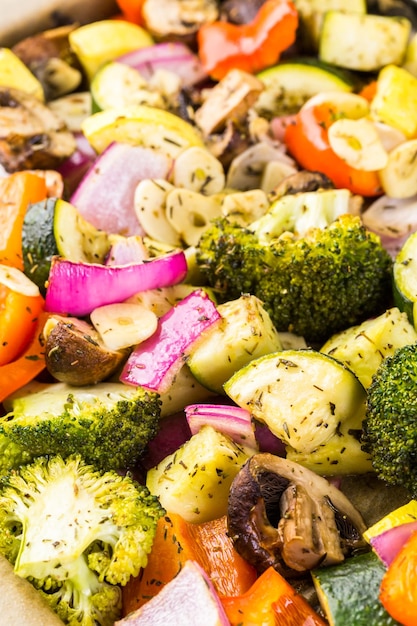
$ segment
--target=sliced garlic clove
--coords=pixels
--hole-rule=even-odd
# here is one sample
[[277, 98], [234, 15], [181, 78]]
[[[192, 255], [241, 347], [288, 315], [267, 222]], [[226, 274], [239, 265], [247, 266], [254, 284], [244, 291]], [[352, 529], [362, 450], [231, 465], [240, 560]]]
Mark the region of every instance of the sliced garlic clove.
[[177, 232], [181, 240], [186, 244], [190, 246], [196, 246], [203, 232], [209, 225], [211, 220], [221, 216], [221, 206], [223, 198], [223, 194], [214, 194], [210, 196], [206, 196], [191, 190], [176, 188], [169, 192], [166, 199], [166, 213], [168, 221]]
[[222, 191], [225, 185], [225, 173], [222, 163], [211, 153], [206, 149], [198, 146], [194, 146], [184, 150], [174, 161], [172, 181], [175, 186], [192, 190], [208, 196]]
[[118, 350], [130, 347], [140, 343], [155, 333], [158, 325], [158, 319], [156, 315], [146, 307], [139, 304], [123, 302], [123, 303], [111, 304], [99, 307], [92, 311], [90, 318], [94, 327], [99, 334], [106, 347], [112, 350]]
[[382, 186], [385, 193], [392, 198], [409, 198], [417, 194], [417, 139], [412, 139], [401, 144], [395, 148], [390, 152], [387, 164], [379, 173]]
[[19, 269], [6, 265], [0, 264], [0, 284], [13, 291], [30, 297], [34, 297], [38, 296], [40, 292], [38, 286], [31, 280]]
[[156, 241], [160, 241], [173, 246], [180, 246], [181, 242], [177, 232], [167, 220], [165, 208], [167, 194], [174, 189], [174, 186], [164, 179], [143, 179], [136, 187], [134, 198], [134, 208], [139, 221], [148, 236]]
[[266, 193], [260, 189], [248, 190], [250, 191], [233, 193], [225, 195], [222, 205], [222, 214], [232, 220], [244, 226], [253, 222], [266, 213], [270, 205]]
[[388, 160], [388, 154], [383, 146], [378, 132], [373, 122], [365, 118], [355, 119], [345, 119], [336, 120], [328, 129], [328, 137], [330, 145], [335, 154], [351, 167], [358, 170], [369, 171], [376, 171], [384, 168]]

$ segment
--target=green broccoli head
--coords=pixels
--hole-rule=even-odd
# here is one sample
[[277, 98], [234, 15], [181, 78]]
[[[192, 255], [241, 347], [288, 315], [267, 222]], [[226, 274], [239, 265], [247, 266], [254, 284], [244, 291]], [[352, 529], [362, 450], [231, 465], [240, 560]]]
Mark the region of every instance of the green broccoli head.
[[30, 462], [33, 458], [33, 457], [26, 449], [3, 434], [0, 434], [0, 477], [8, 473], [11, 469], [15, 469]]
[[397, 349], [393, 355], [385, 358], [374, 375], [370, 386], [367, 391], [367, 410], [363, 425], [362, 445], [364, 450], [370, 453], [374, 470], [378, 476], [389, 484], [403, 486], [415, 496], [417, 495], [417, 344], [413, 343]]
[[140, 388], [131, 387], [123, 384], [106, 382], [86, 387], [72, 387], [64, 383], [45, 384], [32, 393], [15, 397], [11, 403], [11, 411], [0, 420], [0, 433], [28, 451], [33, 457], [51, 454], [59, 454], [64, 457], [79, 453], [86, 462], [104, 470], [127, 468], [134, 466], [144, 451], [149, 441], [157, 434], [160, 414], [160, 400], [158, 395]]
[[359, 323], [368, 317], [381, 313], [391, 299], [391, 277], [392, 259], [382, 245], [379, 238], [364, 227], [359, 217], [347, 214], [340, 217], [324, 228], [312, 228], [303, 237], [297, 238], [293, 233], [284, 233], [269, 242], [261, 242], [255, 232], [222, 218], [213, 223], [203, 234], [196, 253], [196, 259], [210, 286], [217, 290], [220, 302], [238, 298], [242, 293], [250, 293], [258, 297], [263, 303], [278, 331], [290, 331], [305, 338], [308, 342], [321, 343], [338, 331]]
[[146, 487], [114, 471], [101, 472], [88, 465], [77, 455], [66, 459], [59, 456], [40, 457], [32, 463], [12, 472], [3, 479], [0, 489], [0, 552], [13, 564], [16, 575], [28, 579], [44, 596], [56, 613], [68, 624], [111, 626], [120, 615], [121, 603], [120, 585], [125, 585], [131, 576], [137, 576], [147, 562], [147, 556], [151, 550], [158, 520], [165, 512], [156, 497], [152, 496]]

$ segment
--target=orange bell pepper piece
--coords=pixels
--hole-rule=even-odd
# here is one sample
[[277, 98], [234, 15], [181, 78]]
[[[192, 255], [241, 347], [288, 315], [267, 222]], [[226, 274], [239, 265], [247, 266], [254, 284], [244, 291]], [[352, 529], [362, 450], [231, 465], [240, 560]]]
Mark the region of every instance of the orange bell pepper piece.
[[47, 190], [45, 178], [30, 172], [18, 172], [0, 179], [0, 263], [23, 270], [22, 245], [22, 227], [26, 211], [29, 204], [37, 202], [47, 197]]
[[359, 95], [361, 96], [370, 102], [372, 101], [376, 94], [377, 86], [377, 80], [373, 80], [368, 83], [360, 90]]
[[142, 11], [144, 0], [116, 0], [117, 5], [122, 12], [124, 18], [125, 18], [129, 21], [142, 26], [144, 25], [144, 21]]
[[209, 75], [216, 80], [220, 80], [232, 69], [238, 69], [251, 73], [255, 73], [274, 64], [279, 60], [281, 53], [294, 43], [298, 24], [298, 14], [294, 4], [289, 0], [266, 0], [260, 8], [253, 21], [242, 25], [237, 25], [224, 21], [220, 21], [204, 24], [200, 29], [197, 36], [199, 57], [203, 66]]
[[35, 296], [28, 296], [10, 289], [0, 284], [0, 366], [4, 365], [17, 358], [26, 347], [34, 335], [37, 325], [38, 317], [44, 306], [44, 300], [41, 295]]
[[43, 311], [41, 311], [38, 317], [35, 331], [32, 340], [23, 353], [17, 359], [6, 364], [0, 367], [0, 402], [2, 402], [10, 395], [31, 381], [46, 368], [45, 360], [44, 343], [42, 335], [43, 328], [50, 314]]
[[220, 598], [228, 618], [232, 626], [325, 626], [326, 622], [318, 615], [310, 605], [274, 568], [270, 567], [261, 575], [247, 592], [241, 596]]
[[400, 550], [388, 568], [382, 579], [380, 590], [380, 600], [385, 609], [396, 621], [405, 626], [415, 626], [417, 623], [417, 532], [414, 532]]
[[148, 563], [137, 578], [132, 578], [123, 589], [123, 611], [125, 615], [141, 606], [153, 597], [178, 574], [187, 560], [194, 560], [206, 571], [219, 595], [240, 595], [250, 588], [256, 579], [256, 571], [235, 550], [231, 540], [227, 534], [227, 526], [226, 517], [200, 524], [189, 523], [176, 514], [169, 513], [159, 520], [152, 550], [148, 558]]
[[381, 195], [382, 190], [377, 171], [366, 171], [358, 170], [350, 166], [334, 153], [329, 143], [327, 129], [338, 117], [338, 110], [327, 102], [316, 106], [303, 107], [295, 117], [294, 121], [285, 128], [284, 141], [290, 153], [300, 165], [307, 170], [316, 171], [326, 174], [333, 182], [336, 187], [350, 189], [353, 193], [369, 197]]

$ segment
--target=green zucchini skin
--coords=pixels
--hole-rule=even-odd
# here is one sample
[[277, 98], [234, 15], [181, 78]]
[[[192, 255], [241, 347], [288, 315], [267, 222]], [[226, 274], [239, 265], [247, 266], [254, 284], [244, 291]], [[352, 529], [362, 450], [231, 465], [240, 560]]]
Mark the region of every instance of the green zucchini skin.
[[394, 262], [393, 269], [393, 294], [395, 305], [402, 311], [406, 313], [411, 324], [416, 328], [415, 319], [415, 304], [417, 300], [417, 233], [413, 233], [407, 239], [398, 254]]
[[45, 293], [52, 257], [58, 254], [58, 249], [56, 244], [54, 232], [51, 226], [53, 224], [55, 208], [55, 199], [49, 198], [45, 200], [30, 205], [24, 219], [22, 230], [22, 241], [23, 263], [24, 273], [37, 285], [43, 294]]
[[22, 246], [24, 273], [37, 285], [43, 294], [46, 292], [46, 285], [49, 275], [51, 261], [54, 256], [61, 256], [75, 262], [103, 263], [111, 245], [108, 234], [97, 229], [84, 219], [76, 208], [68, 202], [59, 198], [52, 197], [30, 205], [24, 219], [22, 229]]
[[296, 113], [303, 104], [311, 97], [324, 91], [353, 91], [358, 85], [358, 80], [352, 72], [342, 69], [313, 57], [306, 56], [293, 59], [289, 61], [284, 61], [259, 73], [257, 77], [263, 82], [265, 89], [260, 95], [255, 107], [259, 114], [268, 118], [276, 116]]
[[339, 565], [317, 569], [312, 572], [313, 581], [322, 607], [331, 626], [394, 626], [399, 624], [387, 612], [379, 601], [379, 592], [382, 578], [386, 570], [379, 557], [371, 551], [348, 559]]

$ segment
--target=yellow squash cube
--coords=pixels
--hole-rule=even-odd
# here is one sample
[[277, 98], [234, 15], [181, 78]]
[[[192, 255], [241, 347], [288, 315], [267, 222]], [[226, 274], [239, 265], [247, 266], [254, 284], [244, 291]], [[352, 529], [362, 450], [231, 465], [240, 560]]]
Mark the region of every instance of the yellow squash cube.
[[403, 132], [405, 136], [409, 139], [417, 137], [417, 79], [407, 70], [395, 65], [388, 65], [381, 70], [378, 76], [376, 94], [371, 103], [371, 114], [374, 120], [387, 124]]

